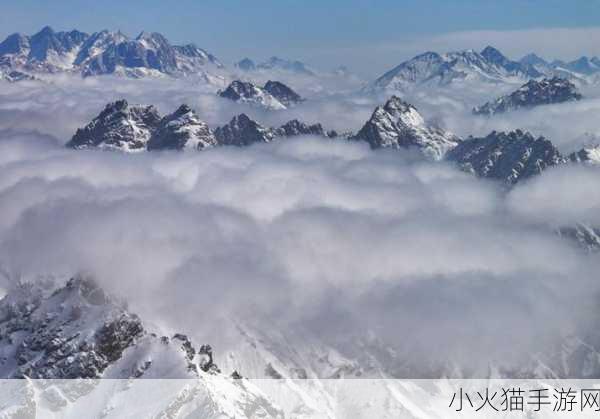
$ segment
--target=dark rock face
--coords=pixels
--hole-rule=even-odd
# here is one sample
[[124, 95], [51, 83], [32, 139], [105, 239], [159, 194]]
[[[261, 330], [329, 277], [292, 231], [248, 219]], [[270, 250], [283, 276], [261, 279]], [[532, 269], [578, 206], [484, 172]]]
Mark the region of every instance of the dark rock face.
[[265, 85], [263, 89], [274, 97], [286, 106], [288, 107], [295, 104], [299, 103], [303, 100], [300, 95], [293, 90], [289, 87], [282, 83], [277, 81], [269, 81]]
[[295, 119], [288, 122], [279, 128], [275, 130], [276, 136], [284, 137], [288, 137], [302, 135], [328, 136], [331, 134], [325, 132], [321, 124], [317, 123], [318, 124], [309, 125], [300, 121]]
[[419, 149], [427, 156], [434, 159], [439, 159], [450, 149], [454, 147], [460, 140], [455, 136], [440, 129], [428, 126], [415, 107], [403, 101], [398, 96], [392, 96], [384, 106], [377, 107], [371, 117], [357, 134], [350, 139], [358, 141], [365, 141], [373, 148], [394, 148], [398, 149], [414, 147]]
[[218, 94], [220, 97], [229, 99], [234, 101], [238, 101], [243, 98], [253, 98], [260, 93], [259, 89], [253, 84], [249, 82], [244, 82], [239, 80], [235, 80], [223, 91], [219, 92]]
[[276, 130], [277, 136], [285, 136], [310, 135], [324, 136], [326, 135], [323, 128], [321, 124], [317, 124], [309, 125], [305, 123], [299, 121], [295, 119], [288, 122]]
[[219, 144], [222, 145], [247, 146], [256, 143], [264, 143], [272, 141], [273, 137], [273, 133], [269, 129], [265, 128], [244, 114], [236, 116], [226, 125], [215, 130], [215, 136]]
[[153, 131], [158, 128], [161, 119], [156, 109], [152, 106], [130, 106], [124, 99], [116, 102], [108, 104], [102, 112], [92, 122], [82, 129], [78, 129], [75, 135], [66, 146], [77, 149], [90, 148], [114, 149], [128, 151], [144, 151]]
[[479, 115], [491, 115], [519, 109], [523, 108], [527, 109], [542, 105], [555, 104], [579, 100], [583, 97], [578, 92], [576, 86], [571, 82], [565, 79], [555, 77], [551, 79], [544, 79], [540, 81], [531, 80], [516, 91], [509, 95], [499, 98], [480, 107], [474, 108], [473, 113]]
[[517, 130], [509, 133], [493, 132], [484, 138], [470, 138], [463, 141], [446, 155], [447, 160], [456, 162], [460, 167], [481, 177], [500, 180], [510, 185], [514, 185], [519, 181], [541, 173], [545, 168], [563, 163], [565, 160], [551, 142], [542, 137], [536, 138], [528, 133]]
[[185, 148], [192, 149], [201, 149], [217, 145], [216, 138], [206, 123], [200, 120], [196, 113], [188, 105], [183, 105], [173, 113], [162, 118], [157, 128], [153, 133], [148, 142], [148, 150], [181, 150]]

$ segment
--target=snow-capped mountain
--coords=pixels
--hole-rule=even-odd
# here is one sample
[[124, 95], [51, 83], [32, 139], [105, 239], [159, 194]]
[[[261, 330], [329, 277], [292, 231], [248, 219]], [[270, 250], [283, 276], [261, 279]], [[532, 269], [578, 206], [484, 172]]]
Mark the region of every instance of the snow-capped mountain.
[[552, 68], [557, 69], [561, 69], [576, 73], [587, 75], [594, 74], [600, 72], [600, 58], [596, 57], [590, 57], [584, 56], [569, 62], [565, 62], [560, 60], [556, 60], [550, 63], [545, 62], [546, 65]]
[[103, 291], [90, 278], [76, 277], [56, 289], [55, 284], [41, 282], [18, 284], [0, 302], [0, 378], [21, 378], [25, 377], [55, 379], [82, 378], [191, 378], [199, 376], [200, 371], [218, 373], [219, 369], [212, 363], [212, 349], [206, 344], [197, 351], [186, 336], [179, 334], [170, 337], [158, 335], [147, 330], [139, 317], [127, 311], [125, 305]]
[[[232, 417], [282, 418], [283, 414], [262, 391], [234, 371], [230, 374], [222, 373], [213, 361], [213, 352], [210, 345], [195, 346], [187, 336], [177, 333], [168, 336], [152, 332], [138, 316], [129, 312], [126, 303], [106, 293], [91, 279], [78, 276], [59, 286], [51, 279], [17, 284], [0, 300], [0, 378], [27, 378], [27, 380], [4, 380], [0, 399], [0, 416], [13, 417], [47, 416], [74, 417], [121, 417], [125, 412], [138, 411], [136, 417], [166, 417], [185, 410], [193, 416], [211, 418]], [[18, 391], [8, 387], [6, 383], [14, 383]], [[131, 400], [137, 400], [134, 408]]]
[[405, 90], [412, 87], [425, 84], [431, 85], [446, 85], [458, 81], [481, 81], [497, 83], [523, 81], [544, 76], [531, 65], [510, 60], [494, 47], [488, 47], [480, 52], [471, 50], [439, 54], [435, 52], [427, 52], [402, 63], [382, 76], [366, 87], [365, 91], [398, 90]]
[[187, 105], [182, 105], [173, 113], [162, 118], [154, 106], [131, 105], [124, 99], [105, 105], [104, 110], [85, 127], [79, 129], [66, 146], [75, 149], [98, 149], [134, 152], [170, 150], [200, 150], [216, 146], [232, 145], [239, 146], [268, 142], [277, 138], [304, 135], [313, 135], [331, 138], [339, 136], [335, 131], [326, 131], [320, 123], [309, 125], [297, 120], [292, 120], [278, 128], [265, 127], [244, 114], [237, 115], [226, 125], [212, 129]]
[[281, 82], [273, 81], [269, 81], [262, 87], [257, 86], [250, 82], [246, 82], [238, 80], [234, 80], [225, 90], [217, 92], [219, 96], [239, 103], [244, 103], [262, 107], [271, 110], [284, 110], [302, 101], [302, 98], [290, 88]]
[[384, 105], [376, 108], [371, 117], [356, 135], [351, 140], [368, 142], [372, 148], [393, 148], [397, 149], [413, 147], [418, 149], [428, 157], [437, 160], [441, 159], [447, 151], [457, 146], [460, 141], [458, 137], [441, 129], [428, 125], [415, 107], [396, 96], [392, 96]]
[[260, 63], [256, 63], [249, 58], [245, 58], [235, 64], [235, 67], [243, 71], [251, 71], [272, 70], [289, 72], [302, 75], [310, 76], [314, 76], [316, 73], [303, 63], [296, 60], [288, 60], [274, 56], [264, 62]]
[[508, 133], [500, 132], [493, 132], [484, 138], [467, 138], [447, 153], [446, 159], [455, 162], [464, 170], [482, 177], [500, 180], [509, 185], [513, 185], [522, 180], [538, 174], [548, 167], [564, 163], [565, 159], [551, 142], [542, 137], [536, 138], [529, 133], [517, 130]]
[[153, 133], [147, 144], [148, 150], [179, 150], [186, 149], [197, 150], [217, 145], [217, 141], [214, 135], [206, 123], [200, 120], [197, 114], [188, 105], [182, 105], [173, 113], [162, 118], [157, 128]]
[[139, 77], [147, 75], [160, 75], [179, 76], [193, 74], [207, 75], [208, 79], [211, 72], [217, 72], [224, 67], [214, 56], [192, 44], [181, 46], [172, 45], [162, 34], [142, 32], [136, 39], [131, 39], [120, 32], [101, 31], [90, 35], [76, 30], [68, 32], [55, 32], [51, 27], [46, 27], [32, 36], [17, 34], [10, 35], [0, 45], [0, 67], [27, 72], [48, 72], [53, 73], [63, 71], [78, 73], [84, 76], [112, 74]]
[[126, 100], [119, 100], [106, 106], [104, 110], [87, 126], [78, 130], [71, 140], [67, 143], [67, 147], [78, 149], [91, 148], [96, 148], [114, 150], [120, 150], [130, 152], [143, 151], [147, 149], [147, 145], [153, 133], [159, 126], [161, 118], [157, 110], [152, 106], [129, 105]]
[[491, 115], [521, 109], [527, 109], [542, 105], [555, 104], [573, 101], [581, 100], [582, 96], [578, 91], [576, 86], [568, 80], [556, 77], [549, 79], [545, 78], [539, 81], [531, 80], [512, 93], [473, 109], [473, 114], [484, 115]]

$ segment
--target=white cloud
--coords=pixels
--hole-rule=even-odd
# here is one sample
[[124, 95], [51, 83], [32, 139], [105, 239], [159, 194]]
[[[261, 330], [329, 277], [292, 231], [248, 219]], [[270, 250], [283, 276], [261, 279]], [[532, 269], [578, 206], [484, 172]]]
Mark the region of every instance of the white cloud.
[[[0, 262], [12, 272], [21, 272], [29, 278], [42, 274], [70, 275], [81, 270], [93, 273], [104, 286], [126, 296], [134, 310], [164, 327], [182, 329], [199, 341], [215, 342], [223, 354], [229, 348], [222, 338], [232, 330], [221, 327], [223, 318], [247, 322], [284, 335], [294, 344], [302, 345], [306, 334], [332, 346], [347, 356], [359, 356], [364, 339], [380, 339], [396, 357], [379, 359], [392, 374], [422, 374], [438, 362], [456, 362], [480, 373], [492, 362], [513, 366], [529, 361], [532, 349], [547, 355], [570, 334], [586, 340], [592, 332], [586, 321], [596, 316], [595, 301], [599, 260], [554, 234], [548, 224], [574, 221], [597, 212], [595, 171], [584, 169], [574, 172], [552, 171], [507, 194], [495, 183], [478, 180], [446, 164], [426, 162], [411, 153], [371, 150], [364, 145], [313, 138], [298, 138], [245, 148], [221, 148], [198, 153], [148, 153], [140, 155], [65, 150], [62, 146], [74, 128], [95, 114], [108, 101], [125, 94], [129, 99], [158, 104], [163, 112], [174, 109], [180, 101], [192, 101], [204, 118], [216, 121], [238, 108], [224, 110], [211, 96], [191, 91], [175, 94], [179, 87], [165, 82], [123, 82], [105, 85], [40, 87], [14, 101], [4, 96], [0, 107], [17, 118], [0, 119], [0, 224]], [[331, 107], [351, 106], [348, 119], [357, 125], [368, 104], [357, 100], [354, 106], [331, 102]], [[469, 126], [464, 114], [442, 115], [446, 125]], [[435, 115], [435, 104], [424, 107], [428, 115]]]

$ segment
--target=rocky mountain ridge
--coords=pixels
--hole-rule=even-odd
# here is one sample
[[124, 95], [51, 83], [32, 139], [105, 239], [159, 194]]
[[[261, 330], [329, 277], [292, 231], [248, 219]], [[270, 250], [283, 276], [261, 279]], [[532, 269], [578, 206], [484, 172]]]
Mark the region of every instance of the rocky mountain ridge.
[[336, 131], [325, 131], [320, 124], [309, 125], [297, 120], [292, 120], [278, 128], [264, 127], [244, 114], [237, 115], [227, 124], [213, 130], [199, 118], [195, 111], [186, 105], [182, 105], [173, 113], [162, 117], [154, 106], [130, 105], [126, 100], [120, 100], [107, 105], [101, 113], [85, 127], [79, 129], [65, 146], [75, 149], [98, 149], [134, 152], [170, 150], [197, 150], [226, 145], [244, 146], [256, 143], [266, 143], [278, 138], [283, 138], [301, 135], [315, 135], [330, 138], [338, 137]]
[[539, 81], [531, 80], [512, 93], [473, 109], [473, 113], [477, 115], [492, 115], [520, 109], [530, 109], [538, 106], [562, 103], [581, 100], [583, 97], [578, 91], [576, 86], [568, 80], [557, 77], [549, 79], [545, 78]]

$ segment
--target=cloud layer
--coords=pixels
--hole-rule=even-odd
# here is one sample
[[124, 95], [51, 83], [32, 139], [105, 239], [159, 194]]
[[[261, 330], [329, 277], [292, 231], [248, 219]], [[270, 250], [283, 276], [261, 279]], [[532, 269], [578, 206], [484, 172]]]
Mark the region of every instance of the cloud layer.
[[[573, 336], [595, 345], [599, 338], [590, 324], [597, 320], [598, 256], [587, 254], [553, 230], [580, 221], [599, 223], [600, 203], [596, 190], [600, 175], [598, 169], [569, 167], [553, 170], [508, 192], [495, 183], [476, 179], [447, 164], [426, 162], [412, 152], [371, 151], [366, 145], [306, 137], [246, 148], [221, 148], [198, 153], [150, 153], [135, 155], [63, 149], [69, 134], [118, 94], [170, 110], [183, 101], [191, 102], [207, 121], [227, 119], [221, 103], [202, 92], [177, 93], [179, 86], [159, 81], [110, 83], [111, 88], [92, 80], [75, 89], [59, 83], [46, 88], [33, 88], [27, 96], [3, 95], [0, 107], [0, 263], [7, 272], [30, 279], [42, 275], [69, 275], [82, 271], [93, 273], [106, 288], [125, 296], [134, 310], [163, 327], [183, 329], [199, 341], [217, 342], [217, 348], [235, 350], [235, 343], [222, 338], [229, 332], [220, 327], [241, 322], [282, 334], [300, 349], [306, 344], [305, 335], [335, 348], [346, 356], [360, 359], [376, 341], [379, 352], [370, 352], [389, 375], [417, 377], [435, 373], [440, 366], [459, 365], [466, 373], [487, 374], [490, 364], [523, 368], [535, 353], [550, 363], [555, 349]], [[352, 106], [347, 119], [358, 125], [369, 101], [336, 102], [323, 100], [335, 107]], [[443, 124], [465, 130], [471, 126], [459, 109], [454, 115], [440, 113]], [[424, 108], [432, 116], [437, 108], [431, 103]]]

